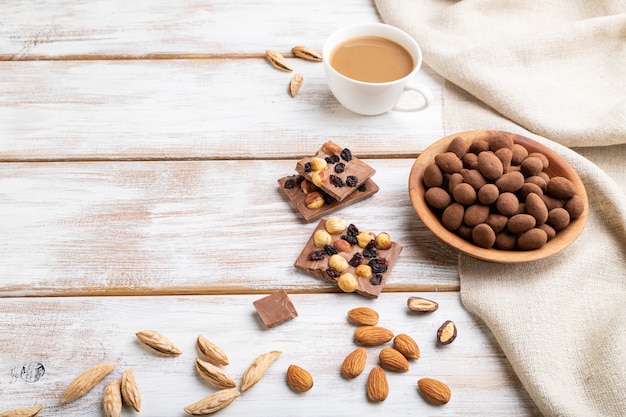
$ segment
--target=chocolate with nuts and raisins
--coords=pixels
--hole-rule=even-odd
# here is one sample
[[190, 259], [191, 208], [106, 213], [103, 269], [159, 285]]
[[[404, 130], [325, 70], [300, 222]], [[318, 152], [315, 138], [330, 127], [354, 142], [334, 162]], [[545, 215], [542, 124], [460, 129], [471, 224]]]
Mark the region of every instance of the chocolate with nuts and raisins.
[[[403, 248], [398, 243], [391, 241], [389, 234], [384, 232], [377, 234], [367, 231], [361, 231], [353, 224], [348, 224], [335, 217], [319, 220], [319, 222], [294, 264], [295, 267], [325, 281], [337, 284], [341, 289], [346, 291], [340, 282], [344, 274], [351, 274], [356, 280], [355, 292], [361, 295], [372, 298], [378, 298]], [[337, 256], [344, 259], [335, 258]]]
[[[302, 176], [298, 174], [281, 178], [278, 180], [279, 186], [307, 222], [318, 219], [339, 209], [362, 200], [371, 196], [379, 191], [379, 187], [370, 177], [352, 193], [343, 200], [339, 201], [325, 194]], [[314, 204], [307, 204], [307, 197], [317, 190], [324, 203], [318, 207]]]
[[345, 199], [370, 177], [375, 174], [375, 170], [369, 165], [358, 158], [352, 155], [350, 149], [341, 147], [341, 146], [331, 141], [326, 141], [313, 157], [306, 157], [297, 162], [296, 171], [336, 200], [341, 201]]

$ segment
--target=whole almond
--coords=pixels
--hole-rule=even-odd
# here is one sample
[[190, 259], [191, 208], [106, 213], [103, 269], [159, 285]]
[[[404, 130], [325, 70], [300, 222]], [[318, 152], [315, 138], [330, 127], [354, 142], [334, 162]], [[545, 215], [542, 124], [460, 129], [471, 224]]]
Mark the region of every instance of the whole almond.
[[354, 323], [360, 325], [370, 325], [372, 326], [377, 324], [379, 320], [379, 314], [374, 310], [368, 307], [358, 307], [348, 311], [348, 318]]
[[233, 402], [236, 398], [240, 396], [240, 392], [234, 389], [223, 389], [212, 394], [184, 408], [185, 412], [191, 415], [205, 415], [214, 413], [221, 410]]
[[365, 348], [359, 347], [346, 356], [342, 364], [341, 371], [344, 376], [350, 378], [354, 378], [360, 375], [363, 371], [365, 367], [367, 354]]
[[385, 343], [390, 341], [393, 337], [393, 332], [385, 328], [377, 326], [371, 326], [362, 326], [356, 329], [354, 333], [354, 341], [358, 344], [365, 346], [374, 346], [381, 345]]
[[451, 392], [448, 386], [442, 382], [432, 378], [423, 378], [418, 381], [418, 385], [419, 389], [423, 394], [426, 399], [430, 402], [437, 405], [441, 405], [445, 404], [449, 402], [451, 398]]
[[67, 403], [75, 400], [81, 397], [89, 391], [101, 380], [115, 369], [115, 365], [101, 364], [88, 369], [76, 377], [67, 387], [60, 400], [61, 403]]
[[0, 417], [36, 417], [43, 408], [43, 405], [38, 405], [36, 406], [28, 407], [16, 409], [8, 410], [0, 413]]
[[288, 368], [287, 373], [287, 381], [291, 388], [299, 392], [305, 392], [309, 390], [313, 387], [314, 382], [312, 377], [310, 373], [304, 369], [296, 365], [291, 364]]
[[389, 388], [388, 383], [385, 372], [380, 366], [375, 366], [370, 372], [367, 382], [367, 392], [368, 398], [372, 401], [384, 401], [387, 397], [389, 393]]
[[282, 353], [281, 351], [270, 351], [259, 356], [253, 361], [243, 374], [240, 388], [242, 392], [246, 391], [258, 382], [265, 373], [269, 367]]
[[196, 358], [196, 368], [200, 376], [205, 380], [215, 387], [224, 389], [236, 387], [236, 382], [221, 369], [214, 365], [199, 358]]
[[439, 342], [444, 345], [449, 344], [453, 342], [457, 336], [457, 329], [453, 321], [447, 320], [440, 327], [437, 332], [437, 338]]
[[229, 364], [229, 360], [225, 352], [219, 347], [210, 341], [205, 337], [203, 335], [199, 335], [197, 339], [197, 347], [200, 354], [208, 361], [215, 365], [225, 366]]
[[394, 337], [394, 348], [404, 355], [408, 359], [419, 359], [420, 355], [420, 351], [417, 344], [413, 338], [406, 334], [399, 334]]
[[135, 411], [139, 412], [141, 408], [141, 397], [139, 389], [135, 379], [133, 369], [126, 369], [123, 374], [121, 380], [121, 393], [123, 402], [128, 406], [133, 408]]
[[136, 336], [140, 342], [147, 346], [157, 353], [164, 356], [178, 356], [183, 352], [177, 347], [166, 337], [156, 330], [144, 330], [142, 331], [136, 332]]
[[397, 372], [407, 372], [409, 369], [409, 364], [407, 358], [401, 353], [397, 350], [392, 348], [387, 347], [382, 349], [379, 354], [379, 359], [382, 366], [386, 369], [390, 371]]
[[438, 308], [438, 303], [428, 299], [420, 297], [409, 297], [407, 301], [407, 305], [408, 309], [414, 312], [427, 313], [436, 311]]

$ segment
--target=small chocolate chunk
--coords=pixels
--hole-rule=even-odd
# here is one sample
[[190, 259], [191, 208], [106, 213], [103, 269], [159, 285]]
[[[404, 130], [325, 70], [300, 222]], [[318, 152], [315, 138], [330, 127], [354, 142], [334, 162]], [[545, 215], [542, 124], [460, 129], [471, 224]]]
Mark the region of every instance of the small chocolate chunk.
[[274, 293], [253, 302], [255, 308], [261, 319], [267, 328], [271, 328], [283, 323], [299, 316], [294, 306], [285, 290], [280, 290]]

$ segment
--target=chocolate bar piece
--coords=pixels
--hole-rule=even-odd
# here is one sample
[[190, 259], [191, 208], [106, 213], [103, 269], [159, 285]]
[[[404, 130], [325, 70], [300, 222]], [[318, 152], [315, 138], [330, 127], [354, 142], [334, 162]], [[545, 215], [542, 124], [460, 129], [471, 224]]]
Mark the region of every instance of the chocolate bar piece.
[[379, 187], [371, 178], [367, 180], [352, 193], [343, 200], [339, 201], [331, 197], [327, 198], [324, 205], [316, 209], [312, 209], [308, 208], [305, 202], [306, 196], [301, 187], [301, 181], [308, 181], [299, 175], [293, 175], [285, 177], [279, 179], [278, 182], [281, 189], [287, 196], [306, 221], [312, 221], [348, 205], [355, 203], [371, 196], [379, 191]]
[[[329, 141], [322, 146], [313, 157], [306, 157], [297, 162], [296, 171], [307, 179], [315, 184], [327, 194], [339, 201], [344, 200], [362, 184], [377, 172], [372, 167], [358, 158], [352, 155], [350, 150]], [[326, 168], [316, 170], [313, 161], [314, 158], [326, 160]], [[321, 182], [314, 179], [315, 175], [322, 176]]]
[[280, 290], [276, 292], [253, 302], [253, 304], [259, 316], [267, 328], [271, 328], [297, 317], [299, 315], [285, 290]]
[[[355, 241], [348, 235], [355, 236], [359, 232], [355, 225], [350, 225], [347, 231], [331, 234], [330, 248], [324, 247], [316, 247], [314, 241], [315, 231], [324, 230], [327, 219], [321, 219], [294, 264], [295, 267], [328, 282], [335, 283], [339, 274], [328, 265], [330, 256], [336, 249], [338, 254], [346, 259], [350, 266], [345, 272], [352, 273], [357, 279], [358, 284], [355, 292], [361, 295], [372, 298], [378, 298], [403, 248], [397, 242], [391, 242], [389, 249], [378, 249], [370, 247], [363, 248], [356, 243], [349, 243]], [[373, 274], [369, 277], [359, 276], [356, 272], [357, 265], [371, 265]], [[347, 246], [344, 242], [337, 243], [338, 241], [346, 241], [351, 245]]]

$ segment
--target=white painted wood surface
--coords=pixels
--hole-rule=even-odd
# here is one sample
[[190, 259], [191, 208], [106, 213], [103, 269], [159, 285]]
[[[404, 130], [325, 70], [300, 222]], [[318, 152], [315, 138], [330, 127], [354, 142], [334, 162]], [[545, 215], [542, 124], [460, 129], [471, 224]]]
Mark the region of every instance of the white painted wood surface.
[[[272, 350], [283, 352], [260, 381], [219, 414], [225, 416], [278, 415], [318, 416], [327, 415], [357, 416], [379, 414], [449, 416], [521, 416], [538, 415], [526, 394], [518, 388], [519, 383], [488, 330], [463, 309], [456, 293], [418, 293], [440, 303], [437, 312], [417, 316], [407, 310], [406, 300], [412, 293], [394, 293], [372, 301], [353, 294], [290, 294], [299, 316], [272, 329], [265, 329], [251, 303], [260, 295], [156, 297], [103, 297], [6, 299], [0, 304], [0, 337], [4, 340], [0, 368], [0, 392], [3, 406], [44, 404], [42, 415], [99, 415], [102, 391], [106, 382], [121, 375], [126, 368], [133, 368], [142, 396], [142, 415], [157, 417], [184, 416], [183, 408], [216, 390], [198, 377], [194, 367], [196, 337], [202, 334], [225, 351], [231, 363], [222, 368], [238, 382], [247, 366], [259, 354]], [[389, 397], [382, 404], [367, 401], [365, 384], [369, 370], [378, 363], [379, 347], [366, 347], [368, 355], [366, 371], [354, 380], [343, 379], [339, 371], [343, 358], [357, 347], [352, 336], [356, 327], [347, 320], [347, 310], [361, 306], [370, 306], [380, 313], [380, 325], [397, 333], [408, 333], [420, 346], [421, 358], [411, 362], [408, 373], [387, 373], [390, 389]], [[72, 403], [61, 405], [59, 399], [67, 384], [83, 369], [99, 363], [112, 363], [116, 370], [85, 396]], [[155, 328], [173, 341], [184, 353], [176, 358], [155, 356], [136, 340], [135, 331]], [[445, 406], [431, 406], [419, 394], [415, 383], [422, 377], [439, 378], [450, 386], [453, 399]], [[294, 393], [286, 384], [285, 371], [291, 363], [308, 369], [314, 379], [314, 388], [305, 394]], [[451, 345], [440, 346], [435, 342], [436, 330], [446, 320], [452, 320], [458, 325], [458, 337]], [[26, 383], [21, 376], [22, 366], [33, 361], [43, 364], [46, 373], [36, 382]], [[135, 414], [126, 408], [123, 415]]]
[[[380, 20], [372, 1], [179, 1], [156, 0], [82, 2], [63, 0], [56, 2], [14, 2], [3, 4], [0, 20], [0, 343], [0, 411], [42, 403], [45, 407], [40, 416], [99, 416], [102, 384], [80, 400], [62, 407], [57, 399], [74, 375], [99, 362], [112, 362], [118, 367], [109, 380], [130, 366], [135, 371], [145, 401], [141, 416], [183, 416], [182, 408], [212, 391], [193, 371], [194, 340], [201, 332], [228, 351], [232, 364], [226, 368], [238, 379], [254, 356], [275, 348], [284, 352], [263, 380], [219, 415], [367, 415], [375, 413], [404, 415], [535, 416], [539, 414], [487, 328], [462, 309], [455, 252], [432, 236], [415, 215], [408, 199], [408, 174], [418, 152], [442, 136], [442, 78], [425, 67], [416, 80], [434, 90], [435, 103], [423, 112], [364, 117], [347, 112], [333, 98], [324, 81], [322, 65], [293, 58], [289, 52], [297, 43], [321, 50], [325, 38], [338, 27], [355, 22]], [[305, 223], [278, 188], [277, 179], [293, 173], [297, 159], [313, 153], [326, 139], [341, 143], [375, 167], [379, 193], [336, 214], [362, 228], [388, 232], [405, 247], [382, 295], [376, 300], [337, 292], [329, 285], [294, 269], [293, 263], [316, 223]], [[345, 315], [349, 308], [368, 304], [381, 312], [381, 324], [416, 337], [423, 354], [406, 375], [390, 375], [391, 395], [383, 404], [367, 402], [363, 377], [346, 382], [337, 371], [343, 357], [355, 347]], [[280, 288], [288, 290], [301, 316], [272, 330], [263, 329], [251, 304], [254, 300]], [[157, 358], [138, 345], [133, 332], [154, 327], [178, 342], [185, 353], [179, 358]], [[421, 376], [435, 376], [451, 384], [454, 399], [444, 407], [429, 406], [417, 393], [416, 381]], [[264, 49], [282, 51], [306, 81], [295, 100], [286, 91], [291, 74], [277, 71], [264, 60]], [[314, 373], [316, 388], [303, 395], [294, 394], [285, 384], [284, 373], [289, 363], [297, 363]], [[406, 298], [418, 293], [440, 301], [440, 311], [424, 317], [406, 313]], [[458, 322], [459, 338], [445, 349], [434, 344], [435, 329], [447, 318]], [[23, 365], [40, 361], [47, 371], [39, 381], [28, 383], [19, 376]], [[367, 364], [375, 365], [374, 348]]]

